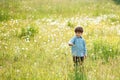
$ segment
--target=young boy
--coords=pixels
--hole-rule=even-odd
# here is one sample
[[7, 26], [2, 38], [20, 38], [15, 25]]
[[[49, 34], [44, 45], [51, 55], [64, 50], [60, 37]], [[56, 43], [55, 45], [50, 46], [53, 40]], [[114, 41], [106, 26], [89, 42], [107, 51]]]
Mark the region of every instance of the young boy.
[[82, 37], [83, 29], [82, 27], [76, 27], [74, 31], [75, 31], [75, 36], [70, 40], [68, 44], [70, 45], [68, 46], [72, 46], [71, 50], [72, 48], [72, 53], [74, 65], [78, 64], [82, 65], [83, 62], [85, 57], [87, 56], [86, 51], [86, 45], [85, 41]]

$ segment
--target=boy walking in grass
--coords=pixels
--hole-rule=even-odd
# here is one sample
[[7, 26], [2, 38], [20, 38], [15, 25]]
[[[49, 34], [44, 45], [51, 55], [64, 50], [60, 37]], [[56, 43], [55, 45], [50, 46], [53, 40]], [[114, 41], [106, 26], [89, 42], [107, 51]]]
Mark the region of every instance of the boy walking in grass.
[[81, 66], [84, 60], [87, 55], [86, 50], [86, 45], [85, 41], [82, 36], [83, 32], [83, 28], [81, 27], [76, 27], [74, 31], [75, 31], [75, 36], [71, 38], [68, 44], [70, 44], [68, 45], [73, 47], [71, 47], [73, 59], [74, 65], [80, 64]]

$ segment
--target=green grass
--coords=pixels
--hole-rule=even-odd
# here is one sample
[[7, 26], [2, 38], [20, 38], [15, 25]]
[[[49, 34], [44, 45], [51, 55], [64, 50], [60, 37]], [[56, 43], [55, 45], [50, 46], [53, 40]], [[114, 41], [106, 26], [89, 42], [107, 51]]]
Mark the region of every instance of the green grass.
[[90, 0], [92, 1], [84, 0], [86, 1], [80, 0], [75, 0], [77, 1], [71, 0], [63, 0], [65, 1], [57, 0], [50, 0], [52, 1], [47, 0], [41, 1], [43, 0], [28, 0], [24, 1], [18, 0], [10, 0], [6, 1], [2, 0], [1, 1], [0, 5], [3, 6], [0, 8], [1, 10], [1, 15], [0, 13], [1, 21], [3, 20], [7, 20], [12, 18], [15, 19], [19, 19], [17, 18], [24, 19], [37, 19], [47, 17], [49, 18], [50, 17], [56, 18], [60, 16], [65, 17], [82, 16], [93, 16], [91, 17], [97, 16], [110, 14], [114, 14], [118, 15], [120, 14], [119, 10], [120, 6], [118, 5], [116, 5], [115, 0], [111, 1], [113, 0]]
[[[87, 0], [50, 0], [52, 1], [44, 0], [14, 0], [10, 0], [4, 1], [6, 0], [1, 0], [0, 6], [0, 80], [119, 80], [120, 78], [119, 74], [120, 74], [120, 44], [120, 14], [119, 10], [120, 6], [116, 0], [98, 0], [100, 1], [94, 0], [89, 1]], [[69, 39], [74, 35], [74, 28], [77, 26], [82, 26], [84, 29], [83, 37], [85, 38], [87, 45], [88, 52], [88, 56], [85, 60], [83, 68], [74, 68], [73, 65], [71, 53], [68, 44]]]

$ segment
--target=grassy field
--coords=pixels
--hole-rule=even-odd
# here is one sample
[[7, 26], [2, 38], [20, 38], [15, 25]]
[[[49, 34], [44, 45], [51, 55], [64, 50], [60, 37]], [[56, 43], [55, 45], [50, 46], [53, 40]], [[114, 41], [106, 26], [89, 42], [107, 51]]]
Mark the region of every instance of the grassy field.
[[[120, 80], [120, 23], [120, 0], [0, 0], [0, 57], [0, 80]], [[75, 68], [73, 66], [72, 56], [71, 53], [69, 45], [68, 47], [68, 42], [71, 37], [74, 36], [74, 28], [77, 26], [82, 26], [84, 29], [83, 37], [85, 38], [87, 46], [88, 57], [85, 60], [83, 67]]]

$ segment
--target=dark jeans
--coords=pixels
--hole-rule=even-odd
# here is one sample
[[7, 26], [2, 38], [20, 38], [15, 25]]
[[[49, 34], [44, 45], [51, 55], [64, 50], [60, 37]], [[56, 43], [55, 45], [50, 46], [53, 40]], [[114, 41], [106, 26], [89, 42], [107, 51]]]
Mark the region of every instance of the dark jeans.
[[82, 64], [84, 60], [84, 57], [74, 56], [73, 55], [73, 60], [74, 64]]

